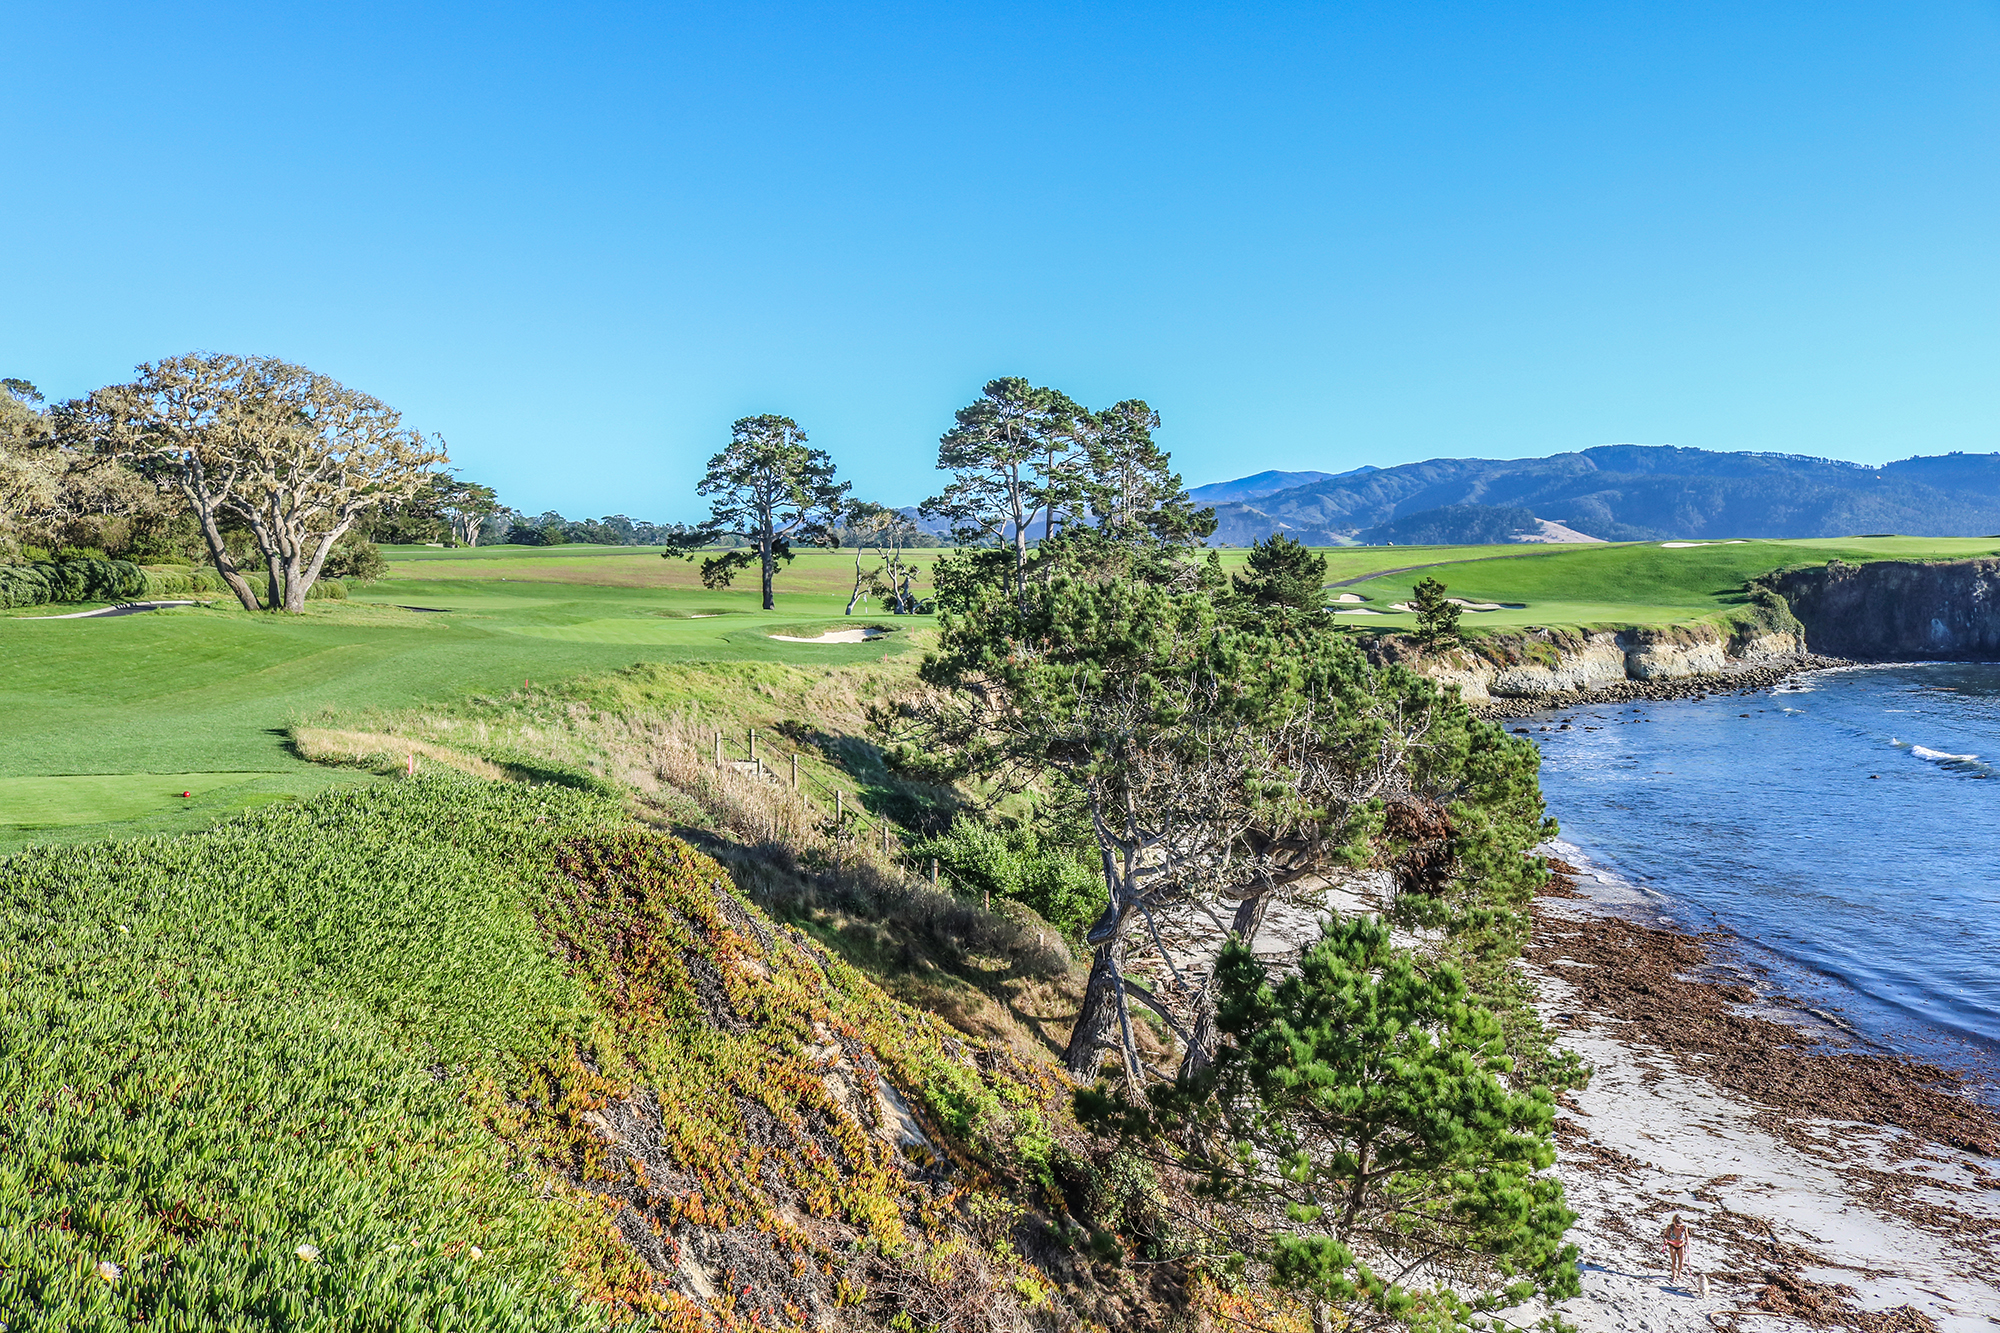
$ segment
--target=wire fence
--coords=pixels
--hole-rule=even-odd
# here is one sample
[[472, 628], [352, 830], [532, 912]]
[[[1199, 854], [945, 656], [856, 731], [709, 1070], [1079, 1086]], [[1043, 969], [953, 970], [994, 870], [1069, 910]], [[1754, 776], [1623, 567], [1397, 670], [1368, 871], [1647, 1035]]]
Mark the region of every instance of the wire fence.
[[833, 845], [837, 868], [846, 850], [864, 847], [878, 851], [883, 860], [940, 888], [940, 863], [937, 857], [917, 858], [887, 819], [870, 813], [857, 799], [850, 803], [848, 791], [801, 766], [802, 750], [787, 747], [754, 728], [746, 728], [740, 740], [719, 727], [713, 730], [713, 762], [718, 772], [732, 768], [789, 788], [801, 802], [824, 818]]

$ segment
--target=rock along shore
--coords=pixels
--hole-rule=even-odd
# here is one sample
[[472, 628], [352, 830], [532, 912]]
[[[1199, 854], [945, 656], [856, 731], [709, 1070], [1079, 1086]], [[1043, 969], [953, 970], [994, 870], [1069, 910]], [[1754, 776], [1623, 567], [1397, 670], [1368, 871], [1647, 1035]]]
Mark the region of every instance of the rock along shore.
[[1473, 712], [1487, 718], [1521, 718], [1548, 711], [1610, 703], [1704, 698], [1712, 694], [1757, 692], [1773, 687], [1798, 674], [1856, 665], [1845, 659], [1802, 653], [1784, 657], [1729, 663], [1722, 670], [1678, 677], [1615, 680], [1587, 688], [1523, 696], [1470, 698], [1466, 701]]

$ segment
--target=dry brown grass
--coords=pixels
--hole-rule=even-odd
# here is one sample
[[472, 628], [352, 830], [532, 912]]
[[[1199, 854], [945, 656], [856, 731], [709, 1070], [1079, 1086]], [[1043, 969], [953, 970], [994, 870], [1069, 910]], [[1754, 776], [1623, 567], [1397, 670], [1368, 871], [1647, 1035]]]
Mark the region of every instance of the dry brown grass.
[[407, 773], [429, 762], [485, 779], [502, 780], [508, 775], [498, 766], [476, 755], [409, 737], [376, 732], [301, 727], [293, 729], [292, 738], [298, 754], [309, 761], [362, 767], [381, 773]]

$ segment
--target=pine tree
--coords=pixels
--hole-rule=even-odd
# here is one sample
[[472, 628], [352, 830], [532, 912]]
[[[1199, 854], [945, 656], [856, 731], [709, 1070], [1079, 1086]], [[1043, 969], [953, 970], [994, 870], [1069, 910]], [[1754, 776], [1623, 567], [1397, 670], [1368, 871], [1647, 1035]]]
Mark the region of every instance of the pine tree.
[[1414, 589], [1413, 607], [1417, 616], [1416, 636], [1426, 651], [1432, 651], [1456, 645], [1459, 641], [1458, 629], [1462, 608], [1447, 598], [1447, 585], [1432, 576], [1426, 576]]
[[[1473, 997], [1455, 966], [1425, 963], [1392, 945], [1388, 926], [1370, 917], [1334, 921], [1289, 976], [1275, 982], [1250, 948], [1232, 940], [1217, 963], [1218, 1025], [1225, 1039], [1210, 1067], [1151, 1089], [1139, 1106], [1087, 1089], [1077, 1099], [1080, 1118], [1193, 1174], [1200, 1194], [1219, 1205], [1208, 1237], [1219, 1261], [1255, 1263], [1278, 1286], [1306, 1298], [1318, 1329], [1372, 1324], [1386, 1318], [1447, 1330], [1539, 1295], [1556, 1300], [1577, 1294], [1576, 1249], [1562, 1241], [1572, 1221], [1559, 1181], [1550, 1176], [1554, 1099], [1546, 1088], [1513, 1089], [1499, 1020]], [[1451, 1273], [1458, 1290], [1431, 1285], [1441, 1273]]]
[[1232, 577], [1235, 593], [1251, 605], [1262, 608], [1286, 608], [1307, 613], [1323, 610], [1326, 559], [1281, 532], [1253, 545], [1244, 573]]

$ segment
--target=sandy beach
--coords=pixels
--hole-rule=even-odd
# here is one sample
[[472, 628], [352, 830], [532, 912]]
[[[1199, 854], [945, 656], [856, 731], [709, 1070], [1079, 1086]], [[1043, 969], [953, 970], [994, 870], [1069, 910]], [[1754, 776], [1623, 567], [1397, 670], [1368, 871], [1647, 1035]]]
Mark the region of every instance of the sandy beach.
[[[1558, 1122], [1559, 1172], [1579, 1221], [1571, 1235], [1582, 1251], [1583, 1296], [1564, 1303], [1561, 1314], [1587, 1333], [1710, 1328], [1849, 1327], [1868, 1332], [1989, 1329], [2000, 1324], [2000, 1167], [1993, 1159], [1996, 1121], [1947, 1071], [1862, 1050], [1828, 1050], [1773, 996], [1719, 970], [1719, 942], [1633, 922], [1618, 885], [1568, 865], [1537, 905], [1539, 925], [1529, 964], [1541, 981], [1544, 1015], [1595, 1071], [1587, 1090], [1566, 1096]], [[1660, 1233], [1677, 1212], [1692, 1232], [1688, 1279], [1671, 1284]]]

